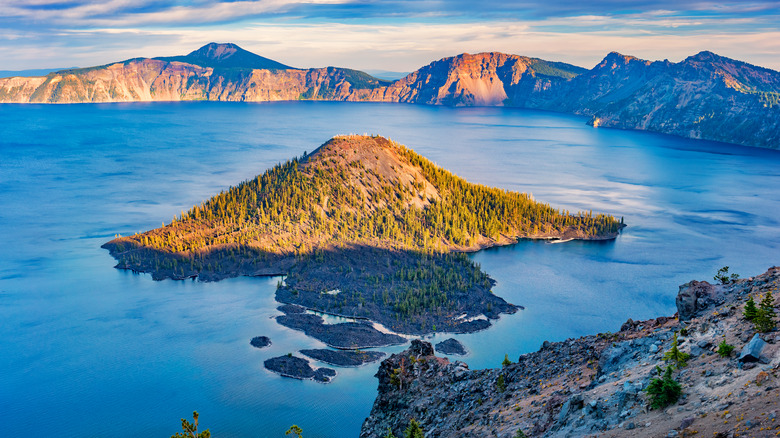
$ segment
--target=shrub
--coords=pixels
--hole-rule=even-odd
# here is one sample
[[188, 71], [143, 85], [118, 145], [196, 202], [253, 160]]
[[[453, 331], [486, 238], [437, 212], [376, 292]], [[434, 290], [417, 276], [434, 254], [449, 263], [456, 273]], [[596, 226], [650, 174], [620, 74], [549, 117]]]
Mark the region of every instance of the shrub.
[[[645, 390], [650, 397], [650, 407], [653, 409], [662, 409], [677, 402], [682, 392], [682, 388], [680, 384], [672, 378], [672, 365], [666, 367], [663, 377], [655, 378], [650, 382]], [[661, 369], [657, 367], [658, 374], [661, 374]]]
[[508, 355], [509, 354], [505, 354], [505, 357], [503, 361], [502, 362], [502, 366], [505, 366], [503, 367], [510, 365], [512, 362], [509, 360]]
[[729, 357], [731, 353], [735, 348], [735, 346], [726, 343], [725, 337], [718, 347], [718, 354], [722, 357]]
[[296, 425], [292, 425], [285, 433], [285, 435], [287, 435], [294, 434], [296, 438], [302, 438], [302, 428]]

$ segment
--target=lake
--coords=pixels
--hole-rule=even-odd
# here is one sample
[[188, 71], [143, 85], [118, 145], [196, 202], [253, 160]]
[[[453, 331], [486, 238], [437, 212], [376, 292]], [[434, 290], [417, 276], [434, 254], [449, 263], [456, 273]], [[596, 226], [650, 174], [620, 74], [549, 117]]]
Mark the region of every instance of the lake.
[[[377, 363], [358, 368], [340, 368], [333, 384], [285, 379], [263, 369], [263, 360], [305, 348], [322, 348], [324, 344], [274, 323], [276, 278], [236, 278], [214, 283], [191, 281], [153, 281], [150, 276], [115, 270], [115, 261], [99, 246], [118, 233], [125, 235], [154, 228], [231, 185], [249, 179], [277, 163], [314, 149], [336, 134], [380, 134], [404, 144], [469, 181], [530, 193], [538, 200], [572, 211], [608, 212], [629, 224], [616, 241], [551, 243], [529, 241], [472, 255], [497, 282], [494, 292], [526, 310], [504, 316], [487, 331], [456, 336], [472, 353], [463, 359], [472, 368], [499, 367], [503, 358], [537, 350], [542, 342], [617, 330], [627, 318], [642, 319], [675, 313], [674, 299], [680, 284], [694, 279], [711, 281], [718, 268], [726, 265], [743, 276], [754, 276], [780, 262], [780, 152], [650, 134], [589, 127], [581, 117], [518, 109], [432, 107], [400, 104], [300, 102], [258, 104], [195, 102], [61, 105], [0, 105], [0, 346], [0, 422], [4, 436], [102, 437], [169, 436], [181, 429], [179, 419], [199, 410], [202, 428], [210, 428], [215, 437], [282, 437], [291, 424], [301, 425], [307, 438], [357, 436], [375, 398]], [[249, 346], [250, 338], [269, 335], [274, 345], [262, 351]], [[390, 353], [405, 349], [401, 346], [381, 350]]]

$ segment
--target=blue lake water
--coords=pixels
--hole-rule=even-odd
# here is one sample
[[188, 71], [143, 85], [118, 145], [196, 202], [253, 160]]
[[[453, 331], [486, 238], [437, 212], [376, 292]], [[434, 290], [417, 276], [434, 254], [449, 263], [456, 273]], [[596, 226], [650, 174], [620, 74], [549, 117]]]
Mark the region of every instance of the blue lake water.
[[[489, 331], [457, 336], [472, 353], [464, 359], [472, 368], [497, 367], [506, 353], [512, 358], [538, 348], [543, 341], [617, 330], [627, 318], [640, 319], [672, 314], [678, 285], [693, 279], [709, 279], [724, 264], [743, 276], [755, 275], [780, 262], [780, 152], [696, 141], [654, 134], [590, 128], [579, 117], [525, 110], [494, 108], [450, 108], [392, 104], [294, 102], [265, 104], [185, 103], [81, 105], [0, 105], [0, 433], [4, 436], [116, 437], [169, 436], [179, 429], [179, 419], [198, 409], [202, 425], [219, 437], [281, 437], [291, 424], [301, 425], [307, 438], [356, 436], [376, 394], [375, 364], [339, 371], [330, 385], [281, 378], [262, 368], [266, 358], [324, 345], [275, 323], [274, 278], [237, 278], [214, 283], [162, 281], [113, 269], [114, 261], [100, 245], [114, 236], [150, 229], [227, 187], [259, 174], [274, 164], [313, 149], [335, 134], [380, 134], [399, 141], [470, 181], [531, 193], [537, 199], [571, 211], [592, 210], [622, 216], [629, 226], [615, 242], [553, 244], [529, 241], [472, 255], [498, 283], [493, 292], [527, 309], [500, 319]], [[250, 337], [267, 334], [274, 344], [263, 351], [249, 346]], [[390, 354], [405, 347], [385, 348]]]

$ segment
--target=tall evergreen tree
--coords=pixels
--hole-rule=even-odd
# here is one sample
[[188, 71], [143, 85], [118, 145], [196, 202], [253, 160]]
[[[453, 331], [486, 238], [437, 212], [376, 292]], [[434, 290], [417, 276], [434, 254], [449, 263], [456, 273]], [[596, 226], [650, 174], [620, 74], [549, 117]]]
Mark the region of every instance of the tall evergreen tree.
[[744, 308], [743, 313], [744, 318], [749, 321], [753, 321], [758, 314], [758, 310], [755, 304], [753, 297], [749, 296]]
[[776, 323], [774, 319], [775, 318], [774, 299], [770, 291], [767, 291], [759, 306], [756, 316], [753, 320], [756, 330], [762, 332], [768, 332], [774, 330]]

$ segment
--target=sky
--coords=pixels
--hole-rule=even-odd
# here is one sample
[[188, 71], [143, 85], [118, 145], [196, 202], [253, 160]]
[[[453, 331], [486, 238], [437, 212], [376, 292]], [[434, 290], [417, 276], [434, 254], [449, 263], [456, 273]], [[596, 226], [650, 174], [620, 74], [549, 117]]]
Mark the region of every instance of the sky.
[[252, 52], [300, 68], [335, 66], [364, 70], [411, 71], [438, 59], [463, 53], [495, 51], [565, 62], [591, 69], [611, 50], [649, 60], [668, 59], [674, 63], [703, 50], [780, 71], [780, 0], [769, 1], [611, 0], [549, 0], [541, 2], [518, 0], [55, 0], [0, 0], [0, 70], [14, 70], [99, 65], [131, 58], [182, 55], [210, 42], [232, 42]]

